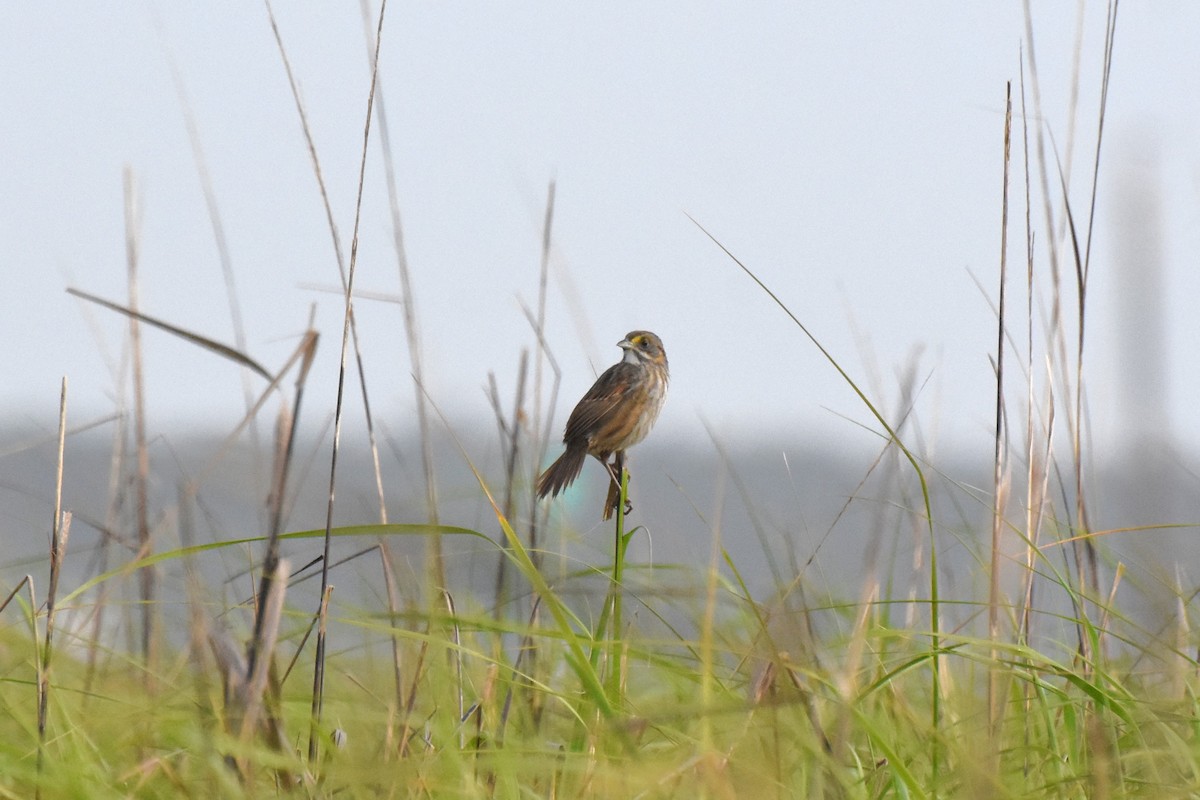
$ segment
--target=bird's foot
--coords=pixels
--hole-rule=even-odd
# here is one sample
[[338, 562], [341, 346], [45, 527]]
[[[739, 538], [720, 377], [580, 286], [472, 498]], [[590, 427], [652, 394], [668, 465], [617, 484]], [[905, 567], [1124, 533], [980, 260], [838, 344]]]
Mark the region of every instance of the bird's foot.
[[[615, 483], [610, 483], [608, 495], [604, 507], [603, 520], [610, 520], [620, 501], [620, 487]], [[631, 513], [633, 506], [627, 495], [625, 500], [624, 509], [624, 514], [627, 515]]]

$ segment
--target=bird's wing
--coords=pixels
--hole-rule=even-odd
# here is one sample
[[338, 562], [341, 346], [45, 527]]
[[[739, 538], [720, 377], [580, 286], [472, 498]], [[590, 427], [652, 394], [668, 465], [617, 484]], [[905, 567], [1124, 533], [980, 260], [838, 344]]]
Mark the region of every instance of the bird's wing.
[[629, 390], [638, 374], [638, 369], [636, 365], [620, 362], [605, 371], [579, 402], [569, 417], [564, 435], [564, 441], [569, 442], [574, 439], [587, 437], [588, 433], [596, 430], [601, 424], [618, 406]]

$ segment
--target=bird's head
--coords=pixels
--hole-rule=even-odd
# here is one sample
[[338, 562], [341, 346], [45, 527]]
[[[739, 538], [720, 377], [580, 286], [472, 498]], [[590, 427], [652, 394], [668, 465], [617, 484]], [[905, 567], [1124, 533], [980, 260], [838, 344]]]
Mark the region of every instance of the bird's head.
[[628, 333], [624, 339], [616, 344], [625, 351], [623, 360], [628, 363], [648, 363], [666, 366], [667, 360], [661, 339], [655, 333], [639, 330]]

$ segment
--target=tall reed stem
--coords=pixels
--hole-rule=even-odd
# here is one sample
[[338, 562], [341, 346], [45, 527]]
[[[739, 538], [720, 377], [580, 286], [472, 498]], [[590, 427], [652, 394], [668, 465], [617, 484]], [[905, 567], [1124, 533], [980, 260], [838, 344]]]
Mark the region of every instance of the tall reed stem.
[[[606, 690], [612, 704], [619, 707], [621, 703], [622, 679], [621, 663], [623, 619], [623, 577], [625, 560], [630, 537], [625, 533], [625, 511], [628, 492], [629, 471], [622, 467], [619, 497], [615, 517], [614, 559], [607, 608], [611, 608], [609, 644], [609, 667]], [[604, 632], [604, 621], [602, 617], [600, 632]]]

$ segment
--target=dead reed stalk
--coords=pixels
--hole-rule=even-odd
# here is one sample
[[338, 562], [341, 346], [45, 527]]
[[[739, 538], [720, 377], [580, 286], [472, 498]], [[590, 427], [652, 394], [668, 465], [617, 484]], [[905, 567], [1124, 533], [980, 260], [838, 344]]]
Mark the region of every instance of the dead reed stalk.
[[994, 737], [997, 733], [1004, 703], [1001, 690], [1002, 674], [995, 666], [1000, 662], [1000, 653], [996, 645], [1000, 637], [1001, 567], [1003, 560], [1001, 542], [1004, 525], [1005, 506], [1010, 484], [1007, 465], [1007, 430], [1004, 424], [1004, 362], [1006, 331], [1008, 199], [1011, 145], [1012, 105], [1011, 81], [1006, 86], [1006, 97], [1003, 142], [1001, 243], [1000, 247], [997, 350], [995, 362], [996, 388], [994, 442], [992, 531], [988, 619], [989, 637], [993, 644], [991, 655], [993, 667], [989, 674], [988, 693], [989, 729]]
[[[136, 558], [141, 559], [151, 555], [153, 551], [148, 515], [149, 456], [147, 447], [143, 360], [139, 320], [137, 316], [139, 301], [139, 281], [138, 276], [140, 235], [136, 193], [132, 171], [127, 167], [124, 173], [125, 225], [128, 284], [128, 306], [133, 313], [129, 318], [129, 337], [132, 356], [132, 375], [134, 402], [134, 436], [136, 460], [135, 487], [136, 540], [138, 549]], [[147, 686], [153, 686], [150, 677], [154, 672], [155, 568], [147, 566], [138, 571], [141, 618], [141, 655], [146, 666]]]

